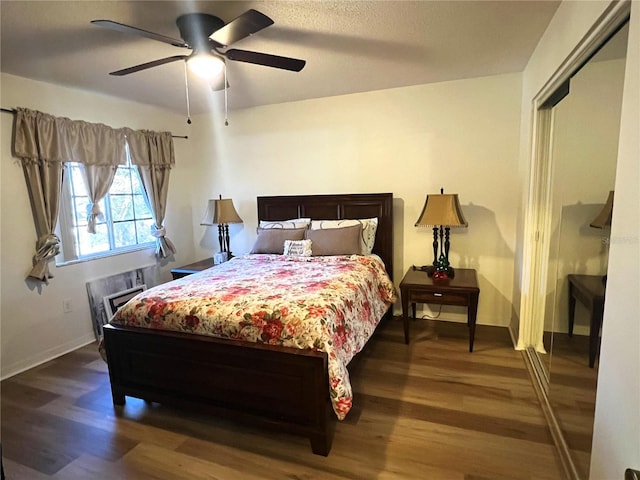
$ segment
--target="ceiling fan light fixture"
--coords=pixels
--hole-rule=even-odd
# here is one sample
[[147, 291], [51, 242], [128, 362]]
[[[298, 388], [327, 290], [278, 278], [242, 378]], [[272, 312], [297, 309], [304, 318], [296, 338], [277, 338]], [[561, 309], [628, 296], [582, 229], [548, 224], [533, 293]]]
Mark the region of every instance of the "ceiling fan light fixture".
[[196, 53], [191, 55], [187, 61], [190, 71], [192, 72], [201, 78], [210, 80], [218, 76], [224, 70], [224, 61], [218, 56], [208, 53]]

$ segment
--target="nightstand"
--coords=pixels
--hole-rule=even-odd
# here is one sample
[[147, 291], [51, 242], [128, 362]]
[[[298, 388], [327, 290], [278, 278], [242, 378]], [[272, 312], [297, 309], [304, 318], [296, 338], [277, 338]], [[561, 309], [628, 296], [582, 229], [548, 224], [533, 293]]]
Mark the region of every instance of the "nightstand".
[[171, 272], [173, 280], [181, 278], [204, 270], [214, 266], [214, 262], [213, 258], [207, 258], [207, 259], [196, 262], [180, 267], [172, 269]]
[[408, 310], [411, 303], [412, 309], [412, 319], [416, 318], [416, 304], [421, 303], [447, 305], [467, 307], [467, 322], [469, 329], [469, 352], [473, 351], [479, 291], [476, 272], [474, 269], [467, 269], [457, 268], [453, 279], [435, 281], [425, 271], [415, 270], [411, 267], [407, 272], [400, 284], [402, 303], [402, 309], [405, 343], [409, 344], [409, 333], [410, 319]]

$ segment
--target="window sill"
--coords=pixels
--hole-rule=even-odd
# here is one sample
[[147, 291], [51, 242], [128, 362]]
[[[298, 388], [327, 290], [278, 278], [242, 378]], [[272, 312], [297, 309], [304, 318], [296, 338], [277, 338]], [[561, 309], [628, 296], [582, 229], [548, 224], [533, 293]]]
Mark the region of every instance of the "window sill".
[[107, 252], [103, 252], [92, 255], [66, 261], [58, 261], [56, 258], [56, 267], [65, 267], [71, 265], [107, 258], [119, 255], [151, 249], [155, 249], [156, 245], [155, 243], [147, 243], [129, 247], [122, 248], [117, 250], [111, 250]]

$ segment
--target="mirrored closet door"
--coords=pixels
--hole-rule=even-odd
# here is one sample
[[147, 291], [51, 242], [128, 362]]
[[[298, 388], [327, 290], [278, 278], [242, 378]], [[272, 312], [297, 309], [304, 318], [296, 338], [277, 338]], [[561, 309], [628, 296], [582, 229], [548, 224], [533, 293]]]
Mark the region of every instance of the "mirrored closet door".
[[628, 27], [623, 27], [570, 79], [568, 94], [553, 107], [550, 143], [550, 231], [543, 342], [546, 353], [541, 357], [548, 381], [548, 397], [580, 478], [588, 479], [597, 382], [598, 354], [607, 269], [610, 216], [614, 191]]

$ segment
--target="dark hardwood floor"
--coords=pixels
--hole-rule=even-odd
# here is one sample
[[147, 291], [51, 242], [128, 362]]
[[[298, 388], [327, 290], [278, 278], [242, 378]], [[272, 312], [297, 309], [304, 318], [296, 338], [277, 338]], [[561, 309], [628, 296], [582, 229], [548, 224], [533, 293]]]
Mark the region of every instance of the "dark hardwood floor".
[[401, 320], [395, 318], [382, 326], [351, 372], [356, 404], [345, 421], [337, 424], [332, 450], [328, 457], [312, 455], [307, 439], [232, 424], [224, 420], [172, 409], [128, 397], [125, 407], [113, 408], [106, 365], [93, 344], [1, 382], [1, 426], [4, 467], [8, 480], [202, 479], [312, 479], [547, 480], [563, 478], [560, 463], [520, 352], [514, 351], [506, 328], [478, 326], [473, 353], [468, 352], [467, 325], [440, 321], [418, 320], [413, 323], [411, 345], [404, 345]]

